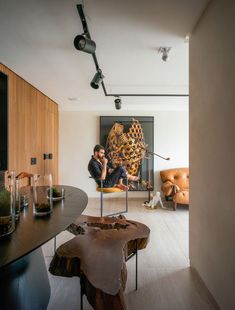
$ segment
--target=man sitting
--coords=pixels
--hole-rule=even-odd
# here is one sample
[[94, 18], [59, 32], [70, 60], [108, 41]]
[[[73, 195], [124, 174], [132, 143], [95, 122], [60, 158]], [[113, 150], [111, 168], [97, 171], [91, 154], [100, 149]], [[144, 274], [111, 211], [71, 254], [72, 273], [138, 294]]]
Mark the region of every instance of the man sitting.
[[129, 175], [124, 167], [120, 166], [116, 167], [115, 169], [111, 169], [108, 165], [108, 161], [105, 157], [105, 149], [104, 147], [100, 145], [96, 145], [93, 151], [93, 155], [89, 162], [88, 167], [88, 169], [91, 175], [95, 180], [99, 187], [101, 187], [101, 179], [103, 182], [103, 187], [106, 188], [114, 187], [114, 186], [119, 188], [122, 190], [127, 191], [129, 187], [123, 184], [123, 179], [127, 178], [128, 180], [133, 181], [138, 181], [139, 178], [137, 176], [133, 176]]

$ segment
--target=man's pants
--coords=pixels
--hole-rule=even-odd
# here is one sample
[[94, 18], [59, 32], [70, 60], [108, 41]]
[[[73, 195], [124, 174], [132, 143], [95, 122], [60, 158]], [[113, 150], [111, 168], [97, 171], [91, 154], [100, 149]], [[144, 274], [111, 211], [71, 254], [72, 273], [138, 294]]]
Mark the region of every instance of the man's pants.
[[[117, 166], [112, 172], [112, 173], [106, 175], [106, 179], [104, 180], [103, 181], [103, 187], [106, 188], [112, 187], [116, 184], [118, 183], [119, 179], [123, 178], [122, 179], [127, 177], [127, 173], [125, 169], [121, 166]], [[101, 184], [99, 180], [98, 183], [99, 181], [98, 185], [101, 186]]]

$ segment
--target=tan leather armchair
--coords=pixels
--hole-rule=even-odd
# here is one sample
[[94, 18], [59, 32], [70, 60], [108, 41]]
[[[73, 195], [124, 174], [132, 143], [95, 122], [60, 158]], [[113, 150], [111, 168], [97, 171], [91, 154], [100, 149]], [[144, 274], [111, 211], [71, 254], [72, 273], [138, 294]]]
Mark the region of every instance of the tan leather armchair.
[[174, 203], [173, 207], [174, 211], [175, 211], [177, 207], [177, 203], [182, 204], [189, 204], [189, 168], [174, 168], [176, 169], [171, 169], [160, 171], [160, 174], [163, 184], [161, 188], [165, 196], [169, 196], [173, 198], [172, 199]]

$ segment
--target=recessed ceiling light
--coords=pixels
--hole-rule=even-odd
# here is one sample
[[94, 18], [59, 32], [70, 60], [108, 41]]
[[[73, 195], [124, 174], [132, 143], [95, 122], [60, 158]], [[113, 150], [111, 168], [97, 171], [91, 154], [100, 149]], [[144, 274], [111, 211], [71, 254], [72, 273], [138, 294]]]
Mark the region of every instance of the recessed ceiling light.
[[79, 99], [76, 97], [68, 97], [68, 100], [71, 101], [77, 101]]

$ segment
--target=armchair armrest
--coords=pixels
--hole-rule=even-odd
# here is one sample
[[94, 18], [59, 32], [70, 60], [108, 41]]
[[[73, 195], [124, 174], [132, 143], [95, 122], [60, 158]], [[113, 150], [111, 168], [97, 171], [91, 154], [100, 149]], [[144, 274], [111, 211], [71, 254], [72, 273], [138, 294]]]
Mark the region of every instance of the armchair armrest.
[[169, 181], [167, 181], [164, 183], [163, 184], [161, 188], [165, 196], [170, 196], [173, 192], [173, 183]]
[[178, 187], [175, 183], [174, 185], [171, 181], [167, 181], [164, 183], [163, 184], [161, 188], [165, 196], [168, 196], [173, 195], [178, 192], [180, 191], [179, 185]]
[[174, 184], [173, 185], [173, 194], [175, 194], [181, 191], [180, 187], [178, 185]]

